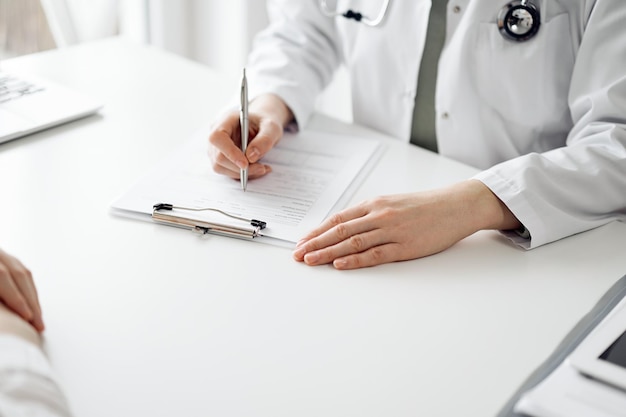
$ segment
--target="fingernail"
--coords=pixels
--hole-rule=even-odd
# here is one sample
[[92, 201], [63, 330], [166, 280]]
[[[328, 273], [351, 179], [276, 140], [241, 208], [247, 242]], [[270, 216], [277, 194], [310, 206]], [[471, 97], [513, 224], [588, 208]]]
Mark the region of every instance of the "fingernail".
[[236, 165], [241, 169], [245, 169], [247, 166], [246, 161], [241, 160], [237, 160], [239, 161], [236, 161]]
[[333, 266], [338, 269], [341, 269], [346, 267], [347, 265], [347, 261], [344, 259], [337, 259], [333, 262]]
[[25, 307], [23, 311], [23, 315], [22, 316], [25, 320], [29, 322], [33, 320], [35, 317], [35, 316], [33, 312], [29, 307]]
[[305, 254], [305, 249], [301, 247], [302, 248], [296, 248], [296, 249], [293, 253], [293, 257], [298, 260], [302, 260]]
[[307, 253], [304, 257], [304, 259], [305, 263], [309, 264], [313, 264], [317, 262], [320, 258], [319, 254], [316, 252], [310, 252], [312, 253]]
[[247, 151], [248, 159], [249, 161], [254, 163], [255, 162], [259, 159], [260, 153], [257, 148], [250, 148], [248, 152]]
[[45, 325], [41, 319], [37, 320], [35, 320], [31, 321], [32, 324], [38, 332], [42, 333], [45, 329]]

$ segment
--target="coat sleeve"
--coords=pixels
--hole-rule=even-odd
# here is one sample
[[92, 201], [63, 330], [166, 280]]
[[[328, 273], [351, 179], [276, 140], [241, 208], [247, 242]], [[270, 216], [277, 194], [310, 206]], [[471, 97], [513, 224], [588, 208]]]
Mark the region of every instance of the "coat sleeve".
[[568, 99], [573, 125], [567, 139], [566, 146], [543, 153], [532, 153], [499, 164], [475, 177], [487, 185], [507, 206], [530, 233], [530, 239], [523, 239], [513, 233], [504, 232], [521, 246], [529, 249], [618, 220], [626, 221], [626, 24], [626, 3], [622, 0], [598, 0], [590, 11], [576, 58]]
[[317, 96], [331, 80], [340, 62], [340, 51], [334, 20], [323, 15], [316, 0], [269, 0], [268, 7], [270, 25], [255, 38], [252, 52], [249, 57], [248, 72], [251, 99], [261, 94], [272, 93], [282, 98], [291, 109], [297, 122], [303, 124], [308, 120], [313, 110]]

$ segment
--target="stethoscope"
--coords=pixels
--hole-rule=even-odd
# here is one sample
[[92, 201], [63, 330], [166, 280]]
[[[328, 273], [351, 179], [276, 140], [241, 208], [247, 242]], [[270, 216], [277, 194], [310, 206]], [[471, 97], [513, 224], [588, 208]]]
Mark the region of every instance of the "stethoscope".
[[497, 23], [500, 33], [507, 39], [513, 40], [518, 42], [530, 39], [536, 35], [540, 26], [540, 14], [538, 9], [532, 0], [513, 0], [503, 7], [499, 13]]
[[386, 15], [389, 6], [390, 0], [384, 0], [382, 6], [378, 15], [374, 20], [365, 15], [359, 12], [354, 11], [350, 9], [344, 12], [339, 12], [329, 9], [326, 0], [320, 0], [320, 7], [323, 13], [328, 17], [335, 18], [333, 17], [342, 16], [348, 19], [353, 19], [359, 22], [363, 23], [368, 26], [373, 27], [380, 25]]
[[[497, 25], [502, 36], [506, 39], [520, 42], [528, 40], [536, 35], [540, 26], [540, 11], [532, 0], [513, 0], [508, 3], [498, 12]], [[353, 19], [366, 25], [372, 27], [380, 25], [386, 16], [389, 6], [390, 0], [384, 0], [377, 17], [373, 19], [357, 11], [350, 9], [344, 12], [339, 12], [328, 7], [326, 0], [320, 0], [320, 7], [325, 16], [332, 17], [342, 16], [348, 19]], [[442, 0], [432, 0], [435, 1], [444, 1]]]

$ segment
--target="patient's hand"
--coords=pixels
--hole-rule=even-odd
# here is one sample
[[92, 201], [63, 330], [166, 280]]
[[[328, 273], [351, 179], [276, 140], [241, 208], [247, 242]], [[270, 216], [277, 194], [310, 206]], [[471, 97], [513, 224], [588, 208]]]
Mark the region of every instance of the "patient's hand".
[[42, 315], [37, 293], [31, 273], [18, 259], [0, 249], [0, 301], [30, 324], [40, 332], [44, 330]]

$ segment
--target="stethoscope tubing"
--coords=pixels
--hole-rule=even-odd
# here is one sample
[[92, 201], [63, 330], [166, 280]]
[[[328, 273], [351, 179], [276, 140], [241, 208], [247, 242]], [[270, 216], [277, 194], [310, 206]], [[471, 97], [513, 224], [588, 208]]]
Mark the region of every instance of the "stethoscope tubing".
[[[539, 30], [541, 22], [540, 13], [538, 8], [532, 0], [511, 0], [499, 11], [497, 23], [498, 28], [501, 34], [505, 39], [519, 42], [528, 40], [535, 36]], [[341, 16], [348, 19], [352, 19], [371, 27], [379, 26], [383, 21], [389, 8], [390, 0], [383, 0], [382, 6], [376, 18], [372, 19], [360, 12], [349, 9], [343, 12], [332, 10], [328, 7], [327, 0], [320, 0], [319, 5], [321, 10], [324, 15], [330, 18]], [[530, 25], [525, 24], [530, 21]], [[522, 17], [519, 17], [521, 12]]]
[[364, 24], [368, 26], [373, 27], [380, 25], [386, 16], [390, 1], [391, 0], [383, 0], [383, 4], [379, 13], [377, 17], [373, 19], [370, 18], [357, 11], [354, 11], [350, 9], [344, 12], [340, 12], [331, 10], [328, 6], [326, 0], [320, 0], [320, 8], [324, 15], [328, 17], [333, 18], [338, 16], [342, 16], [349, 19], [353, 19]]

